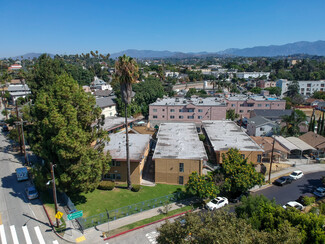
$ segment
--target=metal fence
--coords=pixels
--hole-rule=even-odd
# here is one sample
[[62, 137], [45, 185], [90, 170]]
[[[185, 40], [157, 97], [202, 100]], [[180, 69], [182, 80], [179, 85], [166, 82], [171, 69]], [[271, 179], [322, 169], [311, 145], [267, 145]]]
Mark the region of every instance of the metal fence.
[[99, 225], [111, 221], [131, 215], [138, 213], [168, 204], [182, 200], [188, 197], [184, 192], [179, 192], [153, 199], [148, 200], [127, 206], [113, 210], [108, 211], [100, 214], [84, 218], [82, 217], [77, 219], [82, 228], [85, 229]]

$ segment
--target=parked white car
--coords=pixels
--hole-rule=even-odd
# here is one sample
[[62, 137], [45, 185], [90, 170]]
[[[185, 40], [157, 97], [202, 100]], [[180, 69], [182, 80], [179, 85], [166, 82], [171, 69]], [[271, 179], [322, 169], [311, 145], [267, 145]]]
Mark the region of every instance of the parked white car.
[[208, 203], [206, 204], [206, 208], [210, 210], [213, 210], [218, 209], [222, 207], [223, 207], [229, 203], [227, 198], [223, 197], [218, 197], [212, 200]]
[[305, 207], [301, 204], [295, 201], [291, 201], [289, 202], [284, 205], [283, 204], [283, 208], [285, 208], [285, 209], [289, 207], [292, 207], [297, 209], [298, 210], [302, 211]]
[[304, 175], [302, 171], [298, 170], [294, 171], [290, 174], [290, 176], [291, 178], [295, 180], [299, 179]]

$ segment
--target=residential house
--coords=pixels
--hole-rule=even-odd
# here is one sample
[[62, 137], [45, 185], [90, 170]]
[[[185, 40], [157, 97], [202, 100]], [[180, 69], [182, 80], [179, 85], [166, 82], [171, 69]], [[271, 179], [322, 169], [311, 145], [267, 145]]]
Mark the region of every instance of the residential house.
[[94, 90], [112, 90], [112, 89], [111, 85], [107, 84], [106, 82], [101, 79], [99, 79], [96, 75], [94, 78], [94, 81], [91, 83], [90, 88]]
[[259, 80], [258, 82], [257, 80], [256, 86], [261, 88], [263, 89], [265, 88], [276, 87], [276, 83], [275, 81]]
[[237, 72], [236, 74], [237, 78], [244, 79], [249, 79], [254, 78], [252, 79], [263, 77], [261, 76], [265, 76], [268, 79], [270, 75], [270, 72]]
[[8, 69], [10, 71], [20, 70], [22, 67], [20, 64], [14, 63], [16, 64], [12, 64]]
[[317, 155], [320, 157], [324, 157], [325, 153], [325, 137], [322, 136], [311, 131], [308, 132], [300, 136], [299, 135], [299, 139], [303, 140], [303, 141], [311, 146], [316, 149], [317, 149]]
[[255, 109], [250, 112], [250, 116], [248, 117], [252, 118], [256, 116], [261, 116], [272, 121], [274, 121], [281, 122], [283, 116], [290, 116], [292, 112], [292, 110], [290, 109], [274, 110], [266, 109]]
[[295, 137], [289, 137], [285, 138], [281, 136], [275, 136], [275, 140], [283, 147], [291, 153], [288, 156], [288, 158], [301, 158], [305, 155], [310, 155], [316, 153], [317, 150], [313, 147], [308, 144], [299, 138]]
[[[109, 152], [112, 159], [110, 171], [102, 177], [107, 180], [112, 180], [121, 183], [127, 183], [127, 168], [126, 145], [125, 133], [118, 133], [116, 134], [110, 134], [110, 141], [106, 144], [104, 148], [104, 152]], [[130, 162], [131, 180], [132, 184], [141, 184], [142, 178], [142, 174], [145, 162], [149, 152], [149, 144], [151, 136], [146, 134], [129, 134], [129, 154]]]
[[288, 158], [288, 154], [290, 154], [290, 151], [284, 147], [280, 145], [281, 144], [273, 139], [275, 138], [269, 137], [251, 136], [251, 137], [264, 151], [262, 157], [262, 161], [265, 162], [270, 162], [272, 153], [273, 143], [274, 142], [274, 147], [273, 154], [274, 162], [280, 162], [281, 160], [285, 160]]
[[264, 151], [263, 149], [236, 125], [233, 121], [223, 120], [219, 120], [217, 121], [203, 121], [202, 123], [203, 131], [206, 136], [208, 144], [210, 155], [210, 160], [214, 161], [218, 164], [222, 164], [222, 154], [226, 153], [229, 149], [234, 148], [238, 149], [243, 158], [247, 159], [250, 162], [257, 164], [262, 162], [262, 155]]
[[250, 136], [269, 136], [273, 135], [273, 134], [278, 127], [279, 129], [279, 124], [278, 124], [275, 122], [265, 118], [262, 116], [256, 116], [247, 120], [247, 134]]
[[[105, 117], [105, 121], [103, 127], [102, 125], [102, 129], [108, 132], [109, 134], [114, 133], [116, 133], [125, 130], [125, 118], [123, 117]], [[135, 119], [133, 118], [128, 118], [128, 128], [131, 129], [136, 122], [141, 120], [142, 118], [143, 117]]]
[[102, 109], [102, 115], [104, 115], [106, 117], [110, 117], [115, 116], [117, 115], [116, 106], [115, 97], [96, 97], [96, 105]]
[[187, 183], [190, 174], [195, 171], [201, 176], [204, 162], [207, 160], [207, 155], [202, 141], [200, 141], [197, 132], [196, 127], [194, 123], [161, 123], [157, 135], [158, 140], [155, 149], [153, 157], [155, 164], [155, 183], [178, 184], [182, 185]]
[[87, 93], [91, 93], [91, 91], [90, 86], [82, 86], [82, 89]]
[[23, 97], [24, 98], [30, 94], [31, 94], [31, 91], [27, 84], [20, 84], [14, 85], [10, 84], [8, 87], [7, 91], [9, 92], [11, 99], [13, 102], [14, 104], [19, 97]]

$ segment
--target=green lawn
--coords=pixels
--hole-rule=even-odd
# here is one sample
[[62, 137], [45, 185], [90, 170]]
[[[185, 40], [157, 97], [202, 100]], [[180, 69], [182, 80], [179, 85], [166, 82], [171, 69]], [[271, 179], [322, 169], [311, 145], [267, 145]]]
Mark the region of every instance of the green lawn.
[[133, 192], [129, 190], [121, 188], [116, 188], [112, 191], [96, 190], [90, 193], [84, 194], [77, 196], [71, 196], [71, 200], [73, 201], [75, 205], [78, 210], [83, 210], [85, 217], [96, 215], [103, 212], [116, 209], [133, 204], [163, 196], [173, 193], [180, 190], [184, 190], [184, 186], [174, 185], [157, 184], [155, 187], [143, 186], [139, 192]]

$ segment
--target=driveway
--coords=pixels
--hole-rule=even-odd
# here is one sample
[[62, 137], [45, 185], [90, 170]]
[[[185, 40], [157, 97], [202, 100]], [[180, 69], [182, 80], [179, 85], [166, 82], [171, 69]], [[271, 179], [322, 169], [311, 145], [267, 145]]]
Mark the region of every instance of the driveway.
[[305, 174], [301, 179], [294, 181], [290, 184], [283, 186], [277, 186], [273, 185], [264, 189], [252, 193], [252, 195], [263, 195], [270, 199], [274, 198], [277, 203], [282, 205], [290, 201], [298, 199], [299, 196], [305, 193], [312, 193], [316, 187], [322, 186], [321, 177], [325, 175], [325, 170], [320, 172]]

